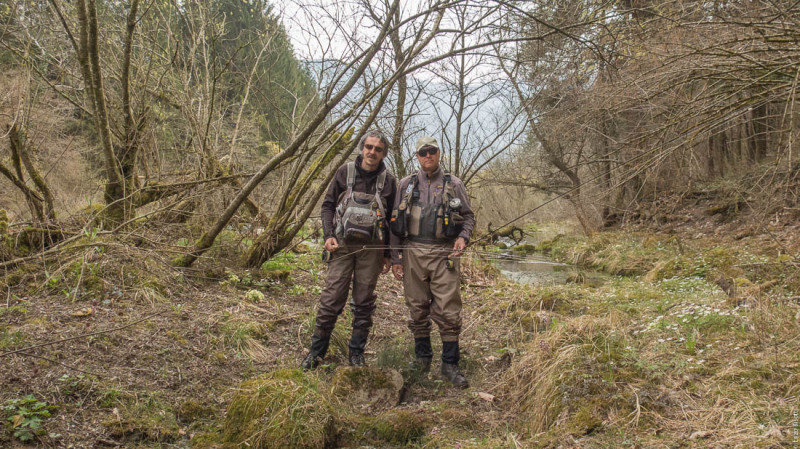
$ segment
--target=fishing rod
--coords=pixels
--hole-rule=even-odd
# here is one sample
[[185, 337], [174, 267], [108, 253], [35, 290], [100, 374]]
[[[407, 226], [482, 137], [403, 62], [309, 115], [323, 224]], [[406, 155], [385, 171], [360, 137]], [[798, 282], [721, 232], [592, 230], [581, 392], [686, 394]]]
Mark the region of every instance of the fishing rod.
[[[467, 253], [480, 256], [482, 259], [511, 261], [516, 262], [527, 262], [536, 260], [526, 256], [505, 253], [501, 253], [473, 248], [466, 248], [458, 253]], [[351, 251], [349, 247], [345, 247], [347, 254], [353, 254], [371, 250], [396, 250], [400, 250], [408, 248], [404, 246], [378, 245], [357, 245]], [[449, 255], [455, 251], [451, 248], [436, 248], [430, 252], [439, 253], [443, 255]], [[333, 254], [325, 250], [323, 250], [323, 261], [328, 262]]]

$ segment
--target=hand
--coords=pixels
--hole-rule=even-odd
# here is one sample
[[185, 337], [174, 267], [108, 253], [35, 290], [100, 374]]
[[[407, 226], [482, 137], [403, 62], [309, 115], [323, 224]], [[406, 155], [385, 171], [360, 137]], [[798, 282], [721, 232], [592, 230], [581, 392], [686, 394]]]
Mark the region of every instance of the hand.
[[331, 253], [334, 253], [339, 247], [337, 239], [334, 237], [330, 237], [325, 241], [324, 245], [324, 249], [325, 249]]
[[392, 266], [392, 270], [394, 277], [398, 280], [402, 280], [403, 278], [403, 268], [402, 264], [395, 264], [393, 265]]
[[384, 258], [383, 261], [383, 267], [381, 273], [381, 274], [385, 274], [388, 273], [392, 266], [391, 263], [391, 259], [389, 258]]
[[466, 242], [464, 238], [462, 237], [458, 237], [455, 242], [454, 244], [453, 251], [450, 255], [449, 257], [460, 257], [463, 253], [466, 247]]

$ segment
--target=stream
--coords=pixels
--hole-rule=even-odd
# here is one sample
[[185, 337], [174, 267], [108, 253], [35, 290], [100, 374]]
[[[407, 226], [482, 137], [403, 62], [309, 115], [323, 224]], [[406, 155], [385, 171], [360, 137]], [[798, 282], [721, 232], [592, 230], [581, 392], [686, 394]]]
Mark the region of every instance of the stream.
[[[498, 255], [492, 258], [492, 261], [504, 277], [512, 281], [523, 284], [550, 284], [579, 283], [597, 286], [603, 283], [608, 278], [601, 273], [554, 261], [547, 256], [540, 253], [522, 255], [513, 253], [514, 242], [509, 239], [499, 239], [508, 245], [508, 249], [503, 251]], [[523, 241], [519, 244], [535, 244], [538, 242]]]
[[566, 282], [569, 275], [575, 271], [574, 267], [563, 263], [555, 262], [545, 256], [538, 254], [532, 254], [524, 256], [511, 256], [510, 252], [506, 253], [509, 259], [506, 259], [501, 257], [493, 261], [503, 276], [517, 283], [530, 284], [562, 284]]

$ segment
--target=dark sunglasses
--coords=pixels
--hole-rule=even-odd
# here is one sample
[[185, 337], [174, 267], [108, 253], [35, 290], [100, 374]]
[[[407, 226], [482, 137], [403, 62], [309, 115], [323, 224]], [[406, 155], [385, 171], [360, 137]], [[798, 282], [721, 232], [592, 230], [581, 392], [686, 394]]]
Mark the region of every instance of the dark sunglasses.
[[369, 144], [364, 144], [364, 148], [370, 151], [374, 150], [377, 152], [383, 152], [384, 148], [380, 146]]
[[425, 157], [428, 155], [435, 155], [438, 153], [439, 149], [435, 147], [431, 147], [429, 148], [424, 148], [417, 151], [417, 155], [420, 157]]

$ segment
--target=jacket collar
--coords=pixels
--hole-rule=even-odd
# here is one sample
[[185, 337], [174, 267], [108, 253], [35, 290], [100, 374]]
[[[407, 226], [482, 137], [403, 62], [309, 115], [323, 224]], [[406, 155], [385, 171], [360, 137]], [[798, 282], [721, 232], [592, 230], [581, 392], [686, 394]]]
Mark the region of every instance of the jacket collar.
[[431, 181], [435, 179], [437, 179], [443, 175], [441, 164], [440, 164], [438, 168], [429, 176], [428, 173], [423, 170], [420, 170], [420, 180], [424, 180]]
[[356, 170], [359, 176], [366, 178], [370, 178], [376, 176], [386, 169], [384, 161], [382, 159], [377, 169], [371, 171], [367, 171], [363, 169], [362, 164], [363, 157], [360, 153], [354, 161]]

